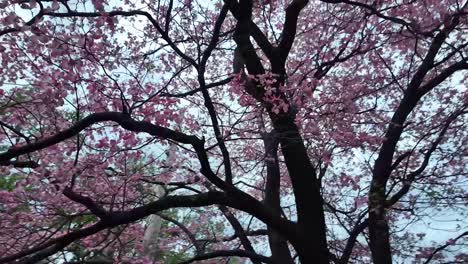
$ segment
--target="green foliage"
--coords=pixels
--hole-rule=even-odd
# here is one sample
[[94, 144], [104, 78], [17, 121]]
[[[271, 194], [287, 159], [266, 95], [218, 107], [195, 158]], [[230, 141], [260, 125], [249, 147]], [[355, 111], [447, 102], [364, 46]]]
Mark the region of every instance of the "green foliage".
[[165, 258], [164, 256], [165, 263], [170, 264], [177, 264], [182, 262], [188, 259], [188, 257], [187, 255], [183, 253], [173, 252], [168, 252], [170, 253], [166, 253]]
[[22, 179], [19, 175], [15, 174], [11, 174], [13, 175], [5, 176], [1, 176], [0, 179], [0, 190], [13, 191], [15, 187], [17, 181], [21, 180]]

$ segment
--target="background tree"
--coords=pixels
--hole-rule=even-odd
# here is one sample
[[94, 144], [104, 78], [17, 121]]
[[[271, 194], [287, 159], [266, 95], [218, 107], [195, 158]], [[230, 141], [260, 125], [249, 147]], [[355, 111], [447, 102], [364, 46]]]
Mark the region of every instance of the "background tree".
[[[219, 263], [221, 257], [233, 263], [245, 260], [255, 263], [428, 263], [434, 260], [456, 263], [467, 262], [466, 242], [467, 109], [466, 76], [467, 63], [466, 0], [380, 0], [204, 1], [4, 0], [0, 2], [0, 129], [0, 263], [189, 263], [194, 262]], [[153, 242], [159, 253], [148, 252], [148, 217], [163, 221]], [[428, 227], [447, 228], [453, 233], [427, 232]]]

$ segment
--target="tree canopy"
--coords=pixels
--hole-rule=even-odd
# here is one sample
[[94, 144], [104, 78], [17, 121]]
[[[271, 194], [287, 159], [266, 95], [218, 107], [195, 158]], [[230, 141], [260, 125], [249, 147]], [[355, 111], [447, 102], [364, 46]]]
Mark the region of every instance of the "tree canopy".
[[468, 4], [466, 0], [129, 0], [0, 0], [0, 263], [319, 263], [376, 263], [467, 263], [468, 93], [466, 88]]

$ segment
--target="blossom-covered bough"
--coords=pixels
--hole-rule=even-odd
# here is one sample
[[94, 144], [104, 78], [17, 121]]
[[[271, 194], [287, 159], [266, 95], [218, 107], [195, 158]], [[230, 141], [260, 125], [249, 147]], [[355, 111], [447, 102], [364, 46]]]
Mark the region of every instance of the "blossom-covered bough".
[[212, 263], [249, 261], [253, 263], [428, 263], [435, 260], [462, 264], [468, 260], [463, 244], [466, 239], [466, 175], [468, 94], [466, 89], [467, 49], [467, 1], [457, 0], [363, 0], [207, 1], [1, 0], [0, 5], [0, 263]]

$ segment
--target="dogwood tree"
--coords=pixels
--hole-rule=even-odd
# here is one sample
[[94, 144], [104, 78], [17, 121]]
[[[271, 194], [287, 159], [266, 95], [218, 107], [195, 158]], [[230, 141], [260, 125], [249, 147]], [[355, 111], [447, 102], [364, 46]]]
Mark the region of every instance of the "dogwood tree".
[[306, 263], [466, 263], [468, 258], [466, 247], [467, 148], [468, 94], [466, 89], [467, 49], [467, 1], [463, 0], [223, 0], [168, 0], [164, 1], [136, 0], [0, 0], [0, 263]]

